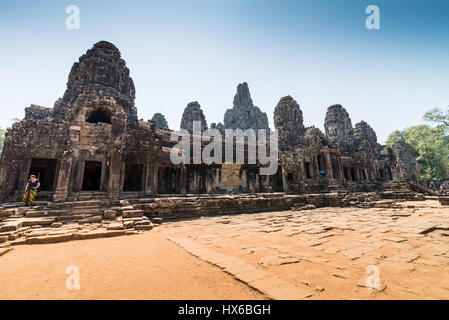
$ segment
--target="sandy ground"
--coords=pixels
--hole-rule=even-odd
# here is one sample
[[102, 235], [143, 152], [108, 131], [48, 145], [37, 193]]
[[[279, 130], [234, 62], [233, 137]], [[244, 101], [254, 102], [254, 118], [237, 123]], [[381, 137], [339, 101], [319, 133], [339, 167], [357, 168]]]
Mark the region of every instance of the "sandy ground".
[[[159, 232], [147, 232], [143, 234], [111, 238], [77, 241], [44, 245], [30, 245], [16, 246], [13, 250], [0, 258], [0, 299], [263, 299], [263, 296], [215, 267], [192, 256], [168, 240]], [[67, 290], [66, 281], [73, 273], [66, 273], [67, 266], [78, 265], [80, 289]]]
[[[0, 298], [5, 299], [263, 299], [268, 296], [259, 292], [209, 262], [236, 263], [236, 273], [255, 268], [269, 280], [251, 283], [281, 294], [297, 290], [310, 293], [307, 299], [449, 299], [449, 207], [443, 207], [436, 201], [402, 203], [403, 208], [322, 208], [304, 211], [291, 211], [211, 217], [166, 223], [155, 230], [137, 235], [54, 244], [16, 246], [13, 250], [0, 258]], [[66, 267], [74, 264], [80, 269], [80, 290], [66, 289]], [[288, 290], [277, 290], [283, 286], [288, 286]]]

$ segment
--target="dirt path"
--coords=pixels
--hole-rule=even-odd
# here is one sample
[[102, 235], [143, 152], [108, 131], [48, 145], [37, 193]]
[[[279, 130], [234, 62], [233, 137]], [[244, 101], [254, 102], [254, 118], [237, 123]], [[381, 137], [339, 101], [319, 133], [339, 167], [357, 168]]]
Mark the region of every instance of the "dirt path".
[[[75, 241], [57, 244], [16, 246], [13, 250], [0, 258], [0, 299], [264, 299], [261, 295], [239, 282], [216, 267], [197, 259], [166, 239], [158, 232], [148, 232], [140, 235], [124, 236], [115, 238]], [[70, 274], [65, 274], [68, 265], [75, 265], [79, 267], [80, 277], [80, 290], [68, 290], [65, 283]]]

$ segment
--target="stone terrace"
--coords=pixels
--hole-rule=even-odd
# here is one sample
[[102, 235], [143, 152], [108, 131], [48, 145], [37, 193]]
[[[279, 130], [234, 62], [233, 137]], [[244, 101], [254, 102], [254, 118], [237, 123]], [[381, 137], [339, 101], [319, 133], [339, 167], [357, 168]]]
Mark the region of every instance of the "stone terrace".
[[[259, 214], [215, 217], [205, 217], [187, 222], [177, 222], [164, 225], [161, 230], [172, 241], [191, 254], [221, 268], [232, 276], [273, 299], [423, 299], [449, 299], [449, 210], [434, 200], [414, 202], [399, 202], [389, 208], [335, 208], [329, 207], [307, 210], [264, 213]], [[375, 289], [367, 288], [367, 279], [374, 271], [379, 270], [379, 285]]]

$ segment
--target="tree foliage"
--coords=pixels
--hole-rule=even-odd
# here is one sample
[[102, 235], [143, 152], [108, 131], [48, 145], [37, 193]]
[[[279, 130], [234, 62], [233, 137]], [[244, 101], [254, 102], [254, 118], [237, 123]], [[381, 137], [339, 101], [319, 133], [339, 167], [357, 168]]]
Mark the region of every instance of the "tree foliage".
[[432, 126], [424, 124], [407, 128], [404, 130], [395, 130], [388, 138], [387, 145], [391, 146], [398, 141], [405, 141], [413, 148], [417, 156], [417, 161], [423, 178], [428, 180], [433, 181], [449, 177], [449, 108], [445, 111], [437, 108], [427, 112], [424, 116], [424, 120], [437, 126]]
[[445, 126], [447, 130], [448, 128], [449, 130], [449, 106], [445, 109], [447, 110], [442, 110], [438, 108], [435, 108], [431, 110], [424, 114], [424, 120], [428, 122], [434, 123], [438, 125]]

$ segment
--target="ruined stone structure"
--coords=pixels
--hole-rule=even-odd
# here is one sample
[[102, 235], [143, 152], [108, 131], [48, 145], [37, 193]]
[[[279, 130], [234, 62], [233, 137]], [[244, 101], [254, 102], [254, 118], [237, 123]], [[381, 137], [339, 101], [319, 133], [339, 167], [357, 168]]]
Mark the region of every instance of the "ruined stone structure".
[[208, 128], [206, 120], [200, 105], [197, 101], [188, 104], [186, 108], [184, 110], [181, 120], [180, 128], [186, 130], [190, 133], [193, 133], [193, 123], [194, 121], [198, 121], [201, 123], [201, 127], [199, 128], [202, 132], [206, 130]]
[[[11, 127], [6, 134], [0, 169], [0, 193], [2, 201], [19, 199], [30, 174], [35, 174], [41, 179], [41, 189], [38, 196], [56, 203], [80, 199], [85, 192], [94, 192], [108, 199], [121, 199], [170, 195], [275, 192], [300, 193], [335, 191], [373, 191], [399, 187], [408, 179], [417, 179], [416, 163], [410, 148], [406, 144], [397, 145], [392, 149], [378, 144], [375, 132], [367, 123], [362, 121], [353, 127], [347, 111], [340, 104], [329, 107], [325, 121], [325, 133], [314, 127], [304, 128], [302, 112], [298, 103], [290, 96], [281, 99], [274, 110], [274, 122], [279, 134], [279, 168], [273, 176], [259, 176], [259, 164], [228, 162], [221, 164], [194, 163], [175, 165], [170, 160], [170, 152], [175, 144], [170, 138], [170, 131], [164, 117], [157, 113], [150, 122], [138, 121], [133, 80], [119, 51], [113, 44], [102, 41], [96, 44], [73, 65], [69, 75], [66, 93], [50, 108], [33, 105], [25, 109], [25, 118]], [[253, 104], [247, 82], [238, 85], [232, 109], [226, 110], [223, 123], [210, 125], [222, 132], [226, 129], [269, 129], [267, 115]], [[182, 115], [181, 127], [192, 133], [192, 120], [201, 121], [201, 131], [208, 129], [206, 119], [198, 102], [190, 102]], [[235, 149], [238, 142], [232, 142]]]
[[160, 113], [155, 113], [152, 118], [151, 121], [154, 122], [155, 126], [156, 129], [169, 130], [169, 127], [164, 115]]
[[238, 85], [236, 94], [234, 98], [233, 108], [226, 111], [224, 117], [224, 129], [240, 129], [244, 130], [249, 129], [266, 129], [268, 133], [270, 129], [268, 123], [268, 119], [266, 113], [260, 111], [258, 107], [254, 106], [249, 90], [248, 84], [245, 82]]
[[352, 122], [346, 109], [339, 105], [330, 106], [326, 114], [324, 126], [326, 134], [314, 127], [304, 129], [302, 115], [297, 103], [290, 96], [281, 99], [275, 110], [274, 118], [276, 127], [279, 132], [279, 143], [281, 151], [281, 165], [283, 172], [285, 189], [296, 192], [307, 192], [337, 190], [368, 191], [394, 187], [394, 183], [416, 178], [416, 164], [407, 152], [396, 152], [389, 148], [377, 143], [377, 137], [374, 131], [366, 122], [362, 121], [353, 127]]

